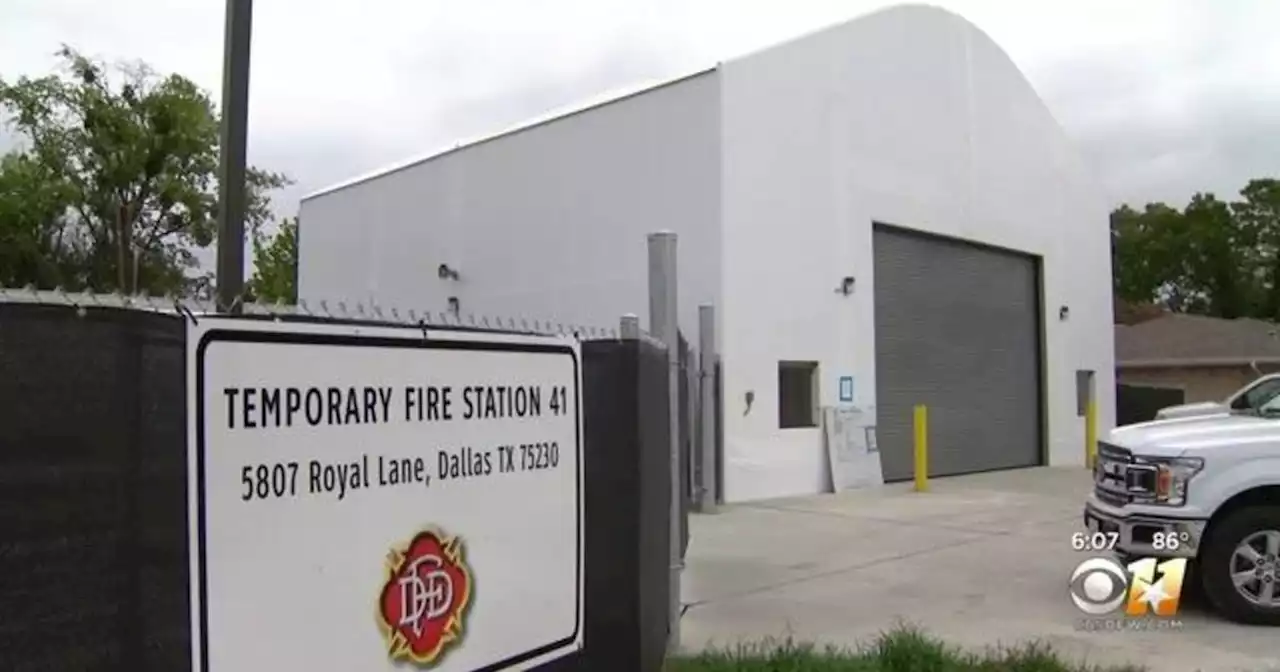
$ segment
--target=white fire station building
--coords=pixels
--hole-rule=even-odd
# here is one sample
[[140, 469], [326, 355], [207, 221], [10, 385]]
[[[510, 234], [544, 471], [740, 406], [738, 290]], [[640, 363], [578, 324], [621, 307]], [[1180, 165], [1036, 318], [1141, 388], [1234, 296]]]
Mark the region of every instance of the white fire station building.
[[1092, 388], [1102, 430], [1115, 422], [1109, 204], [1067, 137], [1010, 58], [978, 28], [944, 9], [910, 5], [891, 8], [675, 79], [620, 94], [325, 189], [304, 199], [300, 212], [299, 298], [611, 326], [626, 312], [647, 313], [647, 234], [662, 229], [677, 233], [680, 328], [696, 344], [698, 305], [714, 304], [722, 366], [723, 497], [730, 502], [821, 492], [832, 487], [819, 408], [854, 406], [875, 423], [884, 480], [907, 480], [912, 474], [912, 407], [927, 404], [930, 422], [930, 467], [934, 476], [1048, 464], [1084, 464], [1084, 397]]

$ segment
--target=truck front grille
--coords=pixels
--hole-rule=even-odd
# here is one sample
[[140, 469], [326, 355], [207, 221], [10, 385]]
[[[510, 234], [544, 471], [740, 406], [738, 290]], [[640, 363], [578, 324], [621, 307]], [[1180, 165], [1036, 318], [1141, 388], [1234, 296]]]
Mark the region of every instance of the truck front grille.
[[1136, 464], [1131, 451], [1103, 442], [1099, 442], [1094, 472], [1095, 492], [1099, 499], [1111, 505], [1124, 506], [1134, 501], [1135, 497], [1144, 497], [1151, 494], [1147, 486], [1150, 479], [1145, 477], [1152, 468], [1146, 465]]
[[1132, 497], [1118, 494], [1099, 487], [1094, 487], [1099, 500], [1115, 506], [1124, 506], [1132, 502]]

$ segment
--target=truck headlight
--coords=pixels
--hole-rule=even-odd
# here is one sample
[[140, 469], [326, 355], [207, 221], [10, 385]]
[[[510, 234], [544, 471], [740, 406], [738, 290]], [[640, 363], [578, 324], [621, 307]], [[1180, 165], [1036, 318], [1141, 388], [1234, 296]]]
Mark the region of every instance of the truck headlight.
[[1194, 457], [1162, 458], [1146, 457], [1138, 457], [1135, 461], [1156, 467], [1154, 489], [1153, 487], [1154, 503], [1172, 506], [1181, 506], [1185, 504], [1188, 486], [1191, 479], [1202, 470], [1204, 463], [1202, 458]]

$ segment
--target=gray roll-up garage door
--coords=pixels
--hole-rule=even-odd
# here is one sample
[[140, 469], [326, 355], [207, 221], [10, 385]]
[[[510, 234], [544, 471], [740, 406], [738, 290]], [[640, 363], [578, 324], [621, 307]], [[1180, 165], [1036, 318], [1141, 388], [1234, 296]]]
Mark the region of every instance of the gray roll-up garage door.
[[929, 475], [940, 476], [1041, 464], [1040, 340], [1038, 262], [1032, 257], [878, 225], [874, 229], [877, 434], [885, 480], [906, 480], [913, 476], [913, 406], [924, 403], [929, 409]]

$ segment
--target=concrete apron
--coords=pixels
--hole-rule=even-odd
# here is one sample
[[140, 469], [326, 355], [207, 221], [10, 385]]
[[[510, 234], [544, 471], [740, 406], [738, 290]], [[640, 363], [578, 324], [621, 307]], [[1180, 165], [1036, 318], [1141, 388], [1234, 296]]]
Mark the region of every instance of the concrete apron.
[[717, 515], [693, 516], [683, 598], [690, 607], [682, 623], [684, 648], [690, 651], [775, 636], [854, 647], [899, 622], [913, 623], [953, 644], [973, 649], [1040, 639], [1067, 657], [1094, 663], [1145, 665], [1162, 671], [1259, 669], [1280, 665], [1280, 630], [1228, 623], [1184, 595], [1179, 631], [1087, 632], [1077, 628], [1082, 616], [1068, 598], [1067, 583], [1072, 568], [1089, 555], [1071, 550], [1071, 534], [1081, 530], [1081, 510], [1091, 482], [1083, 468], [1036, 468], [933, 480], [928, 494], [911, 493], [909, 484], [891, 484], [875, 490], [722, 507]]

